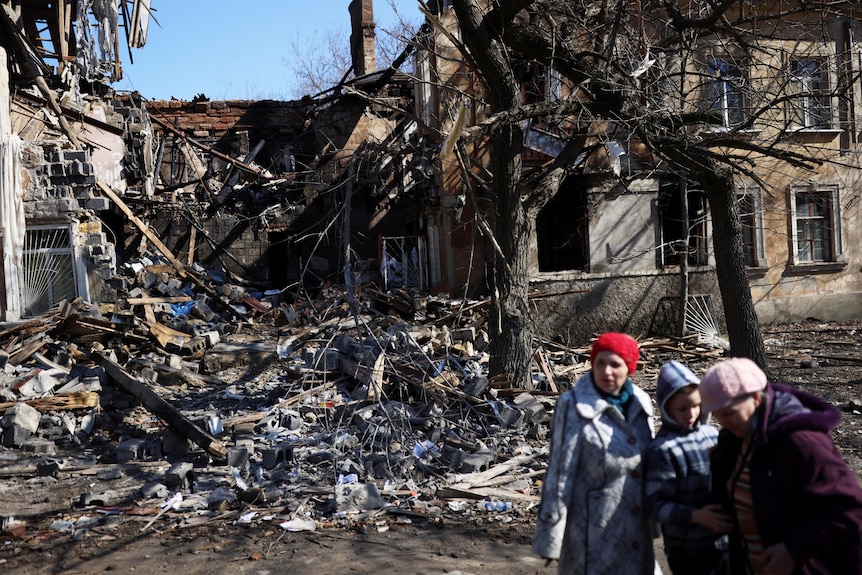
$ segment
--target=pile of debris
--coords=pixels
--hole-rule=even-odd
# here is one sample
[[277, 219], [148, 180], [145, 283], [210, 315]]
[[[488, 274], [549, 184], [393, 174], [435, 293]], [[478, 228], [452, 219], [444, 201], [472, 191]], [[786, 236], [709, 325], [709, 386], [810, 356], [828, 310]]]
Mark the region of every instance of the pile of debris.
[[[538, 502], [549, 417], [559, 390], [588, 369], [587, 350], [547, 345], [536, 353], [536, 377], [531, 391], [488, 380], [484, 301], [453, 300], [401, 291], [385, 294], [368, 285], [355, 294], [330, 286], [313, 298], [286, 297], [284, 293], [252, 293], [232, 284], [218, 283], [197, 266], [179, 277], [172, 266], [152, 254], [123, 266], [123, 296], [116, 305], [96, 307], [81, 301], [64, 302], [56, 312], [0, 330], [3, 368], [0, 386], [4, 469], [0, 475], [10, 480], [87, 473], [109, 482], [122, 478], [123, 489], [89, 487], [81, 492], [57, 530], [86, 529], [101, 515], [123, 515], [156, 529], [166, 520], [192, 525], [222, 517], [241, 522], [274, 521], [286, 529], [315, 529], [322, 523], [348, 523], [375, 515], [437, 519], [450, 513], [510, 520], [524, 516]], [[680, 343], [644, 342], [645, 364], [651, 364], [650, 355], [681, 351]], [[8, 515], [3, 522], [9, 533], [26, 533], [27, 526]]]

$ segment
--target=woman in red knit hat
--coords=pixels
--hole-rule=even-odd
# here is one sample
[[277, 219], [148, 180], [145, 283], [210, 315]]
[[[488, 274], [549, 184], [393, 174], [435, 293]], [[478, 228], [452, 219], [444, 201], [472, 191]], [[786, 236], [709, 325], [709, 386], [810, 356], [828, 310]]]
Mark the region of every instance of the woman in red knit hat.
[[549, 561], [558, 560], [558, 573], [569, 575], [588, 574], [643, 575], [661, 572], [654, 558], [651, 524], [643, 508], [643, 479], [641, 455], [654, 435], [652, 402], [646, 392], [633, 384], [630, 377], [636, 370], [639, 354], [637, 342], [627, 334], [611, 332], [601, 335], [593, 344], [591, 350], [591, 370], [580, 378], [572, 389], [561, 395], [555, 407], [548, 465], [533, 543], [533, 551]]

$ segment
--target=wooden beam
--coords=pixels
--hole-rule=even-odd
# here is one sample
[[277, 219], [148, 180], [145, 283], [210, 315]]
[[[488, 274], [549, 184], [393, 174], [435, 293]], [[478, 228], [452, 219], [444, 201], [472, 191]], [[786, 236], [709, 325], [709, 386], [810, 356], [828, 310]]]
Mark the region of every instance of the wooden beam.
[[0, 410], [5, 410], [19, 403], [25, 403], [40, 411], [60, 411], [80, 409], [89, 409], [98, 406], [100, 402], [100, 395], [96, 392], [83, 391], [56, 395], [48, 397], [16, 402], [4, 402], [0, 403]]
[[106, 356], [95, 352], [93, 356], [95, 362], [103, 367], [108, 375], [123, 389], [137, 398], [154, 414], [162, 419], [177, 431], [216, 457], [224, 459], [227, 455], [227, 447], [220, 441], [185, 417], [144, 383], [137, 379], [118, 364]]
[[167, 304], [182, 303], [192, 301], [192, 298], [188, 296], [166, 296], [164, 297], [147, 297], [131, 298], [125, 299], [129, 305]]
[[189, 277], [183, 264], [178, 260], [174, 256], [164, 243], [149, 228], [143, 221], [139, 219], [114, 191], [108, 185], [103, 182], [97, 182], [97, 185], [100, 189], [123, 213], [144, 235], [152, 244], [171, 264], [183, 279]]

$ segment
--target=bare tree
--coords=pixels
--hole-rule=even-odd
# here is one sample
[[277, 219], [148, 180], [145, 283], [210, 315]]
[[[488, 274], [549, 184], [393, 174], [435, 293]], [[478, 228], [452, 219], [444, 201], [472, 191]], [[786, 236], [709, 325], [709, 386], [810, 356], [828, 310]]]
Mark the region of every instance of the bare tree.
[[[817, 84], [822, 65], [846, 62], [850, 49], [829, 36], [835, 22], [844, 16], [837, 3], [769, 4], [732, 0], [715, 3], [679, 3], [674, 1], [582, 0], [451, 0], [459, 30], [444, 32], [481, 79], [489, 118], [459, 134], [460, 157], [466, 161], [466, 145], [488, 136], [492, 179], [471, 181], [470, 185], [488, 186], [495, 199], [490, 214], [497, 251], [492, 280], [492, 310], [488, 317], [493, 331], [491, 374], [503, 374], [516, 383], [528, 387], [532, 349], [528, 326], [528, 278], [526, 257], [537, 214], [558, 191], [565, 177], [577, 172], [576, 157], [602, 152], [604, 143], [623, 142], [632, 158], [630, 179], [657, 173], [672, 175], [701, 187], [709, 201], [714, 229], [716, 266], [733, 356], [747, 356], [765, 366], [765, 353], [745, 268], [745, 256], [736, 184], [742, 175], [761, 185], [766, 193], [776, 193], [776, 183], [769, 178], [786, 169], [815, 170], [825, 159], [817, 140], [800, 138], [800, 130], [823, 127], [827, 98], [841, 100], [851, 80], [845, 73], [835, 85]], [[523, 120], [551, 116], [567, 119], [564, 150], [538, 175], [525, 182], [522, 168]], [[569, 90], [557, 101], [527, 102], [516, 70], [527, 61], [557, 72]], [[823, 43], [829, 50], [817, 53]]]
[[[320, 94], [337, 86], [352, 76], [352, 64], [349, 39], [351, 34], [347, 27], [340, 26], [322, 30], [315, 30], [309, 38], [292, 38], [289, 44], [289, 56], [282, 60], [295, 79], [295, 86], [290, 95], [298, 99], [307, 95], [314, 96]], [[378, 69], [385, 69], [402, 53], [410, 40], [416, 33], [417, 26], [404, 18], [395, 10], [395, 20], [392, 25], [385, 27], [377, 27], [375, 32]]]

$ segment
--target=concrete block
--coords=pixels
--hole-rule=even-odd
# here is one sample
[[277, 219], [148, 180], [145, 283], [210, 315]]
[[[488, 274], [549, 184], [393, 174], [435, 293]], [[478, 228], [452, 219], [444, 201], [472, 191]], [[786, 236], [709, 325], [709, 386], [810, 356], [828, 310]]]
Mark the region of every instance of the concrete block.
[[33, 437], [23, 442], [21, 446], [21, 451], [29, 453], [48, 455], [54, 455], [56, 452], [56, 446], [54, 442], [49, 440]]
[[266, 469], [272, 469], [281, 464], [286, 464], [293, 461], [293, 453], [294, 445], [287, 443], [282, 443], [270, 448], [266, 448], [261, 450], [263, 461], [263, 467]]
[[197, 300], [192, 310], [192, 315], [201, 319], [208, 322], [212, 321], [215, 317], [215, 312], [210, 308], [206, 302], [202, 300]]
[[227, 457], [227, 463], [228, 467], [242, 469], [248, 466], [249, 462], [249, 450], [245, 447], [232, 447], [228, 450]]
[[170, 429], [168, 429], [165, 433], [162, 440], [162, 452], [167, 455], [183, 456], [188, 454], [192, 449], [192, 444], [188, 438], [175, 432]]
[[154, 498], [165, 499], [170, 496], [170, 490], [165, 484], [159, 481], [156, 481], [145, 484], [141, 489], [141, 493], [144, 499], [149, 499]]
[[367, 483], [365, 484], [353, 483], [347, 484], [339, 484], [335, 486], [335, 494], [336, 508], [338, 512], [359, 512], [367, 510], [378, 509], [382, 507], [383, 503], [380, 497], [379, 492], [375, 484]]
[[0, 422], [0, 426], [4, 428], [10, 428], [14, 426], [18, 426], [34, 434], [38, 429], [41, 418], [40, 412], [26, 403], [19, 403], [6, 410]]
[[178, 489], [188, 489], [196, 480], [196, 476], [193, 469], [194, 465], [190, 462], [178, 462], [171, 467], [165, 474], [163, 479], [168, 488], [173, 490]]
[[89, 153], [85, 150], [64, 150], [61, 157], [63, 161], [70, 162], [77, 162], [82, 163], [89, 162]]
[[57, 208], [59, 212], [74, 212], [79, 211], [80, 207], [78, 201], [74, 198], [60, 198], [57, 204]]
[[37, 475], [43, 477], [56, 477], [60, 469], [60, 466], [58, 461], [51, 459], [46, 459], [37, 463]]
[[130, 461], [139, 461], [145, 459], [149, 452], [149, 443], [146, 439], [134, 438], [123, 441], [116, 447], [116, 459], [118, 463], [122, 463]]
[[502, 426], [509, 428], [517, 428], [525, 424], [525, 415], [523, 411], [509, 406], [501, 402], [497, 402], [497, 416]]
[[202, 337], [198, 336], [192, 338], [181, 346], [181, 351], [189, 355], [193, 355], [202, 352], [206, 349], [206, 339]]
[[463, 328], [455, 329], [451, 330], [450, 335], [453, 341], [474, 341], [476, 336], [476, 331], [474, 327]]
[[482, 393], [489, 387], [489, 380], [484, 375], [475, 375], [466, 378], [462, 386], [462, 391], [467, 395], [473, 397], [481, 397]]
[[86, 245], [101, 245], [107, 243], [107, 238], [105, 233], [98, 232], [87, 234]]
[[526, 420], [534, 424], [543, 422], [548, 419], [548, 413], [544, 406], [532, 395], [528, 393], [522, 393], [513, 399], [512, 403], [517, 409], [522, 410], [525, 414]]
[[221, 341], [219, 331], [209, 331], [199, 335], [206, 340], [206, 344], [207, 348], [212, 348]]
[[110, 201], [106, 198], [97, 197], [99, 198], [89, 198], [84, 201], [84, 208], [90, 210], [97, 211], [105, 211], [110, 209]]
[[471, 473], [480, 472], [488, 469], [495, 459], [495, 457], [493, 453], [486, 451], [482, 451], [472, 454], [465, 454], [462, 459], [460, 471], [462, 473]]
[[3, 445], [6, 447], [20, 447], [29, 439], [32, 434], [29, 430], [17, 425], [11, 426], [3, 429]]
[[232, 438], [236, 448], [245, 447], [250, 452], [254, 451], [255, 446], [254, 439], [255, 428], [254, 424], [241, 424], [236, 426]]

